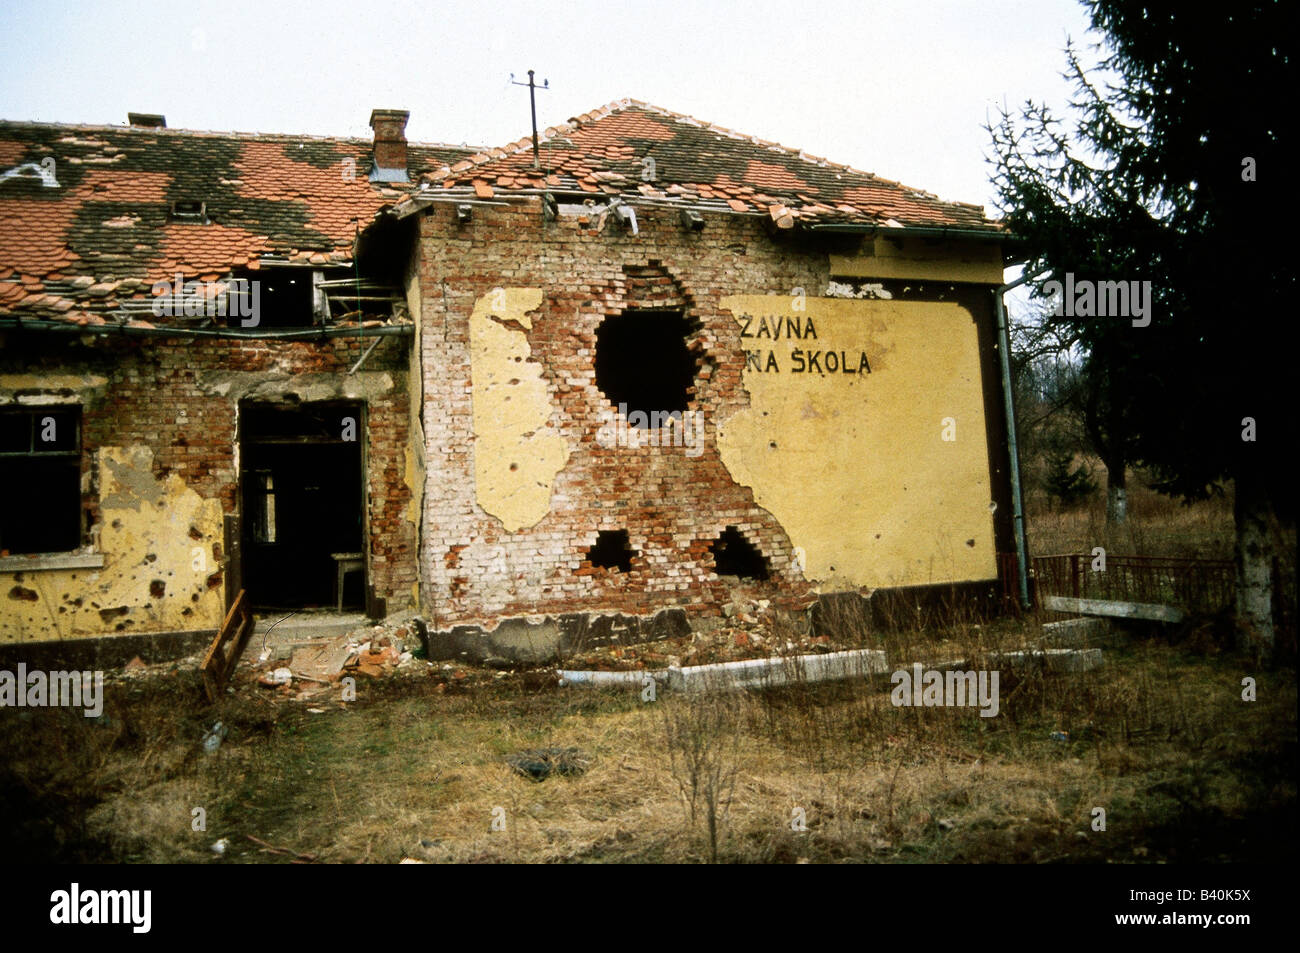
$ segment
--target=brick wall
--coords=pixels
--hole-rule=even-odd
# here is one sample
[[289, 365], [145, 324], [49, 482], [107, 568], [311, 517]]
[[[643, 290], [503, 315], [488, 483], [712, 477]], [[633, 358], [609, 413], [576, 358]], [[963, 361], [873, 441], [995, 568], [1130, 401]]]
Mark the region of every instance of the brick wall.
[[[421, 224], [422, 356], [425, 377], [424, 420], [429, 457], [423, 532], [424, 610], [435, 626], [581, 609], [642, 612], [677, 604], [695, 613], [713, 614], [729, 599], [736, 579], [716, 576], [709, 547], [726, 526], [736, 526], [769, 560], [770, 580], [749, 587], [753, 594], [793, 608], [808, 605], [813, 593], [792, 566], [792, 546], [784, 531], [729, 474], [718, 456], [714, 428], [749, 400], [741, 385], [743, 357], [738, 324], [718, 303], [723, 296], [740, 293], [788, 295], [799, 286], [816, 295], [827, 281], [827, 252], [777, 241], [757, 219], [710, 215], [702, 233], [682, 230], [675, 211], [638, 211], [639, 236], [612, 222], [600, 235], [571, 216], [544, 223], [539, 203], [475, 208], [472, 223], [458, 227], [449, 205], [426, 211]], [[532, 358], [543, 366], [554, 410], [548, 425], [569, 444], [570, 458], [553, 485], [550, 513], [536, 525], [511, 535], [476, 503], [468, 320], [476, 301], [497, 287], [542, 288], [543, 299], [528, 335]], [[690, 409], [704, 411], [707, 437], [703, 453], [691, 458], [679, 447], [601, 447], [596, 440], [603, 409], [612, 406], [595, 384], [596, 330], [605, 316], [636, 308], [677, 308], [699, 325], [688, 339], [699, 368]], [[627, 529], [636, 554], [629, 574], [589, 566], [583, 561], [599, 530]]]
[[[385, 338], [368, 358], [359, 376], [346, 376], [374, 337], [303, 341], [85, 337], [33, 334], [8, 338], [13, 360], [0, 361], [0, 369], [38, 375], [103, 376], [108, 382], [83, 404], [83, 506], [88, 516], [88, 540], [95, 536], [100, 522], [100, 475], [95, 472], [96, 451], [104, 447], [149, 447], [156, 480], [175, 474], [204, 499], [219, 500], [226, 515], [238, 512], [237, 409], [240, 398], [271, 401], [290, 393], [304, 400], [355, 399], [366, 405], [367, 434], [364, 452], [367, 499], [369, 582], [391, 611], [408, 606], [417, 574], [417, 527], [406, 518], [413, 491], [406, 485], [406, 456], [410, 441], [409, 337]], [[214, 543], [212, 585], [222, 585], [222, 545]], [[137, 623], [132, 631], [147, 631], [148, 623]], [[142, 606], [150, 597], [143, 591], [138, 601]], [[384, 386], [365, 384], [380, 377]]]

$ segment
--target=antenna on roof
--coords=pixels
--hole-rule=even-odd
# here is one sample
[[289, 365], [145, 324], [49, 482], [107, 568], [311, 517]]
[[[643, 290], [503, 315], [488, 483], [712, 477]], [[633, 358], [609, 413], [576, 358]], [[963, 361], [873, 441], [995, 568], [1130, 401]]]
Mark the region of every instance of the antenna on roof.
[[514, 73], [510, 74], [511, 83], [515, 85], [526, 86], [530, 89], [530, 100], [532, 119], [532, 135], [534, 159], [534, 169], [540, 169], [535, 96], [536, 89], [549, 90], [549, 80], [544, 79], [539, 88], [534, 82], [534, 71], [530, 69], [528, 73], [529, 81], [525, 83], [514, 81]]

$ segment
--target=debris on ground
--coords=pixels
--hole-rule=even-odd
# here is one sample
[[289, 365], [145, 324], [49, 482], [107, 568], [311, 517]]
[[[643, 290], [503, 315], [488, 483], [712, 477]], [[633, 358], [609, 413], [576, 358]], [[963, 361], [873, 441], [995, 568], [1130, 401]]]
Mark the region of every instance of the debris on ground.
[[275, 689], [286, 698], [317, 703], [333, 698], [347, 702], [343, 679], [354, 679], [347, 687], [353, 691], [361, 680], [386, 678], [395, 675], [431, 675], [435, 667], [416, 655], [424, 655], [424, 638], [415, 620], [393, 620], [381, 624], [360, 626], [344, 634], [277, 642], [263, 646], [259, 654], [251, 663], [252, 677], [262, 686]]
[[278, 668], [270, 672], [262, 675], [258, 680], [260, 685], [267, 687], [276, 687], [291, 683], [293, 679], [293, 672], [288, 668]]
[[543, 781], [553, 773], [563, 775], [575, 775], [585, 773], [592, 760], [575, 747], [524, 750], [508, 756], [505, 760], [515, 771], [535, 781]]
[[255, 623], [246, 593], [242, 588], [237, 595], [214, 639], [199, 665], [199, 670], [208, 702], [216, 702], [228, 685], [231, 677], [255, 628]]
[[286, 847], [277, 847], [249, 833], [246, 838], [255, 844], [259, 845], [259, 852], [288, 856], [292, 858], [291, 863], [315, 863], [318, 859], [318, 855], [311, 853], [301, 853]]
[[628, 671], [643, 669], [664, 669], [771, 657], [775, 654], [815, 654], [862, 647], [857, 643], [837, 643], [826, 635], [812, 635], [807, 620], [773, 610], [769, 600], [736, 598], [722, 606], [723, 615], [710, 630], [696, 631], [688, 635], [634, 645], [611, 644], [575, 651], [564, 658], [560, 667], [569, 670]]
[[228, 729], [222, 722], [218, 721], [214, 725], [205, 735], [203, 739], [203, 748], [206, 753], [211, 754], [218, 750], [223, 740], [228, 735]]

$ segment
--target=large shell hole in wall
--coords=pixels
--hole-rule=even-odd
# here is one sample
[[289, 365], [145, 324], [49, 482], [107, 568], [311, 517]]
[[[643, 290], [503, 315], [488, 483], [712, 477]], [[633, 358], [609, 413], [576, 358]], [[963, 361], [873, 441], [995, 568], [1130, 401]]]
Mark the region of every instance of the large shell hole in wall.
[[695, 324], [677, 310], [630, 310], [606, 318], [596, 331], [595, 373], [597, 386], [616, 407], [622, 404], [628, 415], [640, 410], [645, 416], [629, 422], [629, 426], [648, 427], [652, 412], [684, 412], [688, 410], [696, 371], [696, 358], [687, 347], [687, 337], [695, 331]]
[[587, 552], [586, 558], [594, 568], [604, 568], [627, 572], [631, 571], [631, 561], [636, 552], [631, 546], [627, 530], [599, 531], [596, 542]]
[[743, 536], [735, 526], [728, 526], [711, 545], [710, 550], [714, 559], [716, 573], [720, 576], [730, 576], [761, 581], [769, 579], [769, 571], [767, 561], [758, 548]]

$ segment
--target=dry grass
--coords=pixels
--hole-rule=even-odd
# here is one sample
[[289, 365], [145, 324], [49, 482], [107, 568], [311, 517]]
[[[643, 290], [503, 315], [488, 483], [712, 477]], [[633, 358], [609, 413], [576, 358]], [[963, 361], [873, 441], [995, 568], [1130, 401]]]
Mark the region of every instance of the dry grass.
[[1028, 480], [1025, 496], [1026, 519], [1030, 552], [1035, 555], [1081, 552], [1086, 553], [1099, 546], [1116, 555], [1172, 556], [1229, 559], [1233, 556], [1233, 518], [1231, 488], [1222, 496], [1188, 506], [1150, 489], [1140, 473], [1130, 473], [1128, 491], [1129, 520], [1125, 526], [1113, 527], [1107, 525], [1104, 489], [1094, 495], [1079, 507], [1063, 510], [1053, 507], [1037, 481]]
[[[1140, 643], [1086, 675], [1004, 677], [999, 717], [983, 720], [974, 709], [894, 708], [887, 679], [736, 694], [715, 704], [668, 695], [643, 705], [638, 692], [526, 692], [519, 676], [482, 680], [464, 694], [435, 694], [422, 678], [369, 686], [354, 707], [313, 715], [293, 703], [234, 697], [202, 719], [175, 715], [196, 684], [183, 674], [130, 687], [114, 686], [107, 726], [61, 711], [1, 712], [5, 841], [34, 859], [109, 861], [287, 862], [288, 856], [263, 852], [246, 835], [330, 862], [394, 862], [408, 856], [450, 862], [705, 862], [714, 856], [705, 811], [693, 811], [673, 769], [673, 725], [705, 722], [733, 742], [720, 753], [734, 769], [732, 784], [717, 787], [717, 859], [726, 862], [922, 861], [1239, 860], [1294, 857], [1296, 697], [1293, 671], [1259, 672], [1259, 702], [1239, 700], [1240, 665], [1229, 657], [1191, 654], [1176, 646]], [[511, 771], [502, 757], [521, 748], [576, 746], [594, 758], [586, 774], [534, 782]], [[1008, 626], [968, 631], [945, 650], [973, 653], [1011, 635]], [[205, 723], [220, 717], [232, 734], [214, 757], [198, 750]], [[231, 839], [231, 851], [219, 861], [207, 849], [220, 836]], [[193, 807], [207, 809], [207, 831], [190, 830]], [[1090, 830], [1091, 810], [1107, 809], [1107, 831]], [[799, 807], [808, 830], [791, 829]]]
[[[548, 681], [535, 672], [473, 674], [463, 682], [406, 677], [362, 684], [358, 703], [317, 714], [249, 686], [212, 709], [200, 705], [198, 681], [190, 671], [110, 685], [101, 721], [61, 710], [0, 709], [0, 843], [8, 855], [34, 860], [109, 862], [290, 862], [290, 855], [266, 852], [250, 836], [324, 862], [395, 862], [407, 856], [435, 862], [1097, 862], [1295, 860], [1297, 713], [1294, 668], [1261, 669], [1222, 649], [1229, 642], [1208, 623], [1184, 627], [1169, 640], [1138, 638], [1108, 652], [1102, 670], [1070, 676], [1002, 673], [999, 716], [982, 719], [975, 708], [905, 708], [890, 704], [888, 678], [740, 693], [716, 699], [674, 697], [667, 691], [645, 704], [639, 691], [537, 690]], [[1230, 505], [1224, 500], [1189, 509], [1134, 486], [1129, 528], [1108, 537], [1099, 505], [1069, 514], [1031, 514], [1034, 552], [1087, 551], [1096, 544], [1118, 552], [1221, 556], [1230, 552]], [[1022, 646], [1037, 622], [901, 614], [876, 632], [856, 599], [828, 606], [819, 624], [836, 631], [838, 644], [884, 648], [892, 665], [962, 659], [967, 668], [991, 667], [990, 654]], [[512, 771], [503, 759], [521, 749], [573, 746], [593, 759], [586, 773], [534, 782]], [[803, 644], [807, 622], [776, 616], [770, 625], [768, 645]], [[215, 755], [203, 755], [199, 740], [216, 719], [228, 724], [231, 736]], [[1258, 679], [1258, 702], [1241, 700], [1241, 679]], [[206, 810], [206, 830], [191, 829], [195, 807]], [[1091, 828], [1096, 807], [1106, 810], [1106, 831]], [[208, 847], [220, 837], [231, 843], [220, 859]]]

